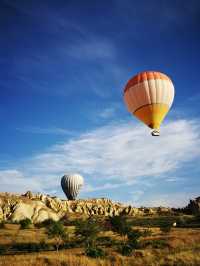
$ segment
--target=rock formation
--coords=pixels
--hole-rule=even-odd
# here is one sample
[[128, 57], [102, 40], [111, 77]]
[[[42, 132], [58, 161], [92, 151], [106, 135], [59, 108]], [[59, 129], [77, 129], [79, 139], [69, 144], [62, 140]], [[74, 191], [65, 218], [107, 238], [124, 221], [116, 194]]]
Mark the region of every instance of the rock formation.
[[30, 191], [29, 191], [22, 195], [5, 193], [0, 193], [0, 220], [20, 221], [26, 218], [31, 219], [33, 223], [38, 223], [42, 222], [47, 219], [59, 220], [64, 217], [69, 216], [73, 214], [84, 215], [88, 216], [91, 215], [112, 216], [117, 215], [144, 216], [145, 215], [165, 214], [171, 212], [171, 208], [165, 208], [161, 207], [155, 208], [137, 208], [112, 201], [104, 198], [98, 199], [76, 200], [72, 201], [66, 200], [62, 200], [56, 197], [52, 197], [48, 195], [38, 194], [34, 194]]
[[200, 213], [200, 197], [195, 198], [194, 200], [190, 200], [189, 204], [185, 207], [184, 211], [189, 214], [199, 215]]

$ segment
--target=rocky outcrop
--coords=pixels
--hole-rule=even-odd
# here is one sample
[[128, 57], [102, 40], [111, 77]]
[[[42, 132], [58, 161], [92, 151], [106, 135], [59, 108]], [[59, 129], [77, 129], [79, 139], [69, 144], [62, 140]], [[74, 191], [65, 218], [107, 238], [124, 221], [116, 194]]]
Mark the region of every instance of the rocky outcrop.
[[200, 197], [195, 198], [194, 200], [190, 200], [189, 204], [188, 204], [184, 210], [186, 213], [190, 214], [199, 215], [200, 213]]
[[130, 205], [126, 205], [109, 200], [104, 198], [98, 199], [76, 200], [72, 201], [66, 200], [62, 200], [57, 197], [52, 197], [48, 195], [38, 194], [34, 194], [30, 191], [29, 191], [22, 195], [5, 193], [0, 193], [0, 220], [4, 220], [19, 221], [23, 219], [27, 218], [31, 219], [33, 223], [38, 223], [42, 222], [47, 219], [59, 220], [60, 219], [72, 215], [83, 215], [87, 216], [94, 215], [106, 216], [125, 215], [136, 216], [168, 214], [172, 209], [163, 207], [153, 208], [136, 208]]

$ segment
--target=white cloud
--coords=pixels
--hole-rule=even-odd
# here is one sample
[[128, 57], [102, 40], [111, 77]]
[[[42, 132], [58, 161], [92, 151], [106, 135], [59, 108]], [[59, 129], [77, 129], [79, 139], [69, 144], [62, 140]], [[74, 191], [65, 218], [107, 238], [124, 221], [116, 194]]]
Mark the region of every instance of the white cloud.
[[171, 122], [164, 126], [161, 133], [162, 135], [158, 138], [154, 138], [150, 136], [148, 130], [143, 126], [136, 126], [132, 123], [111, 124], [82, 135], [78, 139], [73, 139], [64, 144], [55, 146], [46, 153], [40, 154], [31, 159], [32, 170], [36, 170], [43, 174], [70, 171], [79, 171], [86, 175], [91, 175], [94, 177], [103, 175], [105, 179], [126, 180], [132, 180], [137, 177], [144, 176], [152, 176], [164, 174], [177, 169], [184, 163], [196, 157], [200, 152], [197, 144], [200, 144], [198, 132], [195, 122], [191, 122], [183, 120]]
[[[18, 166], [19, 171], [15, 172], [9, 171], [0, 172], [1, 185], [3, 181], [3, 190], [20, 190], [23, 192], [25, 188], [40, 191], [53, 191], [60, 186], [60, 178], [64, 173], [71, 172], [78, 172], [84, 176], [86, 186], [83, 192], [88, 193], [92, 191], [107, 191], [108, 197], [112, 194], [112, 189], [127, 186], [127, 189], [136, 184], [139, 184], [145, 187], [150, 186], [159, 179], [166, 179], [167, 175], [170, 182], [170, 176], [176, 176], [176, 170], [199, 157], [200, 151], [199, 121], [196, 120], [192, 121], [182, 120], [172, 121], [163, 126], [161, 130], [161, 136], [157, 138], [151, 136], [147, 127], [137, 125], [136, 127], [132, 120], [129, 122], [124, 122], [113, 123], [80, 135], [79, 137], [71, 139], [62, 144], [52, 146], [47, 152], [40, 153], [24, 161], [23, 166]], [[142, 189], [136, 198], [140, 198]]]

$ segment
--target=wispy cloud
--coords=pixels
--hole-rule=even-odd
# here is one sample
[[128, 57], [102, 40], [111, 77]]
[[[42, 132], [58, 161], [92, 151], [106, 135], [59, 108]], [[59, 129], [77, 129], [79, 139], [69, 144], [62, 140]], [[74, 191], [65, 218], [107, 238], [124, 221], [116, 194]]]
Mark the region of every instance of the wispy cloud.
[[140, 202], [139, 200], [136, 205], [139, 206], [143, 206], [156, 207], [160, 206], [173, 207], [183, 207], [187, 205], [190, 199], [194, 199], [195, 197], [199, 196], [199, 192], [198, 191], [188, 192], [184, 192], [180, 191], [182, 192], [173, 192], [165, 193], [161, 194], [157, 193], [149, 196], [148, 199], [140, 198]]
[[35, 178], [31, 176], [25, 176], [25, 174], [16, 169], [13, 169], [9, 170], [0, 170], [0, 177], [1, 191], [10, 192], [23, 192], [29, 190], [37, 191], [41, 191], [41, 185], [39, 181]]
[[[126, 122], [112, 123], [106, 126], [101, 127], [71, 139], [65, 143], [53, 146], [46, 152], [38, 154], [24, 161], [23, 166], [19, 164], [18, 172], [9, 170], [0, 173], [0, 178], [4, 185], [4, 190], [12, 188], [14, 191], [16, 185], [24, 191], [24, 186], [23, 182], [31, 186], [31, 190], [50, 191], [60, 188], [60, 178], [64, 173], [71, 172], [80, 172], [85, 178], [85, 187], [84, 194], [93, 191], [107, 191], [108, 198], [112, 195], [111, 189], [125, 187], [134, 189], [134, 184], [142, 184], [144, 189], [161, 179], [166, 180], [166, 175], [170, 182], [176, 179], [170, 180], [170, 176], [176, 176], [176, 171], [189, 162], [200, 157], [200, 137], [199, 133], [200, 126], [198, 120], [189, 121], [185, 120], [170, 121], [162, 127], [161, 136], [157, 138], [150, 137], [149, 130], [142, 126], [136, 126], [132, 122]], [[136, 190], [141, 192], [134, 196], [139, 198], [143, 189]], [[9, 181], [12, 177], [12, 182], [5, 182], [7, 175]]]
[[108, 190], [118, 188], [122, 186], [127, 185], [123, 183], [106, 183], [100, 186], [96, 186], [88, 184], [87, 183], [83, 189], [84, 192], [92, 192], [102, 190]]
[[115, 57], [116, 53], [115, 47], [111, 41], [109, 40], [97, 38], [99, 37], [97, 36], [94, 38], [80, 39], [79, 42], [74, 43], [70, 46], [68, 48], [66, 51], [69, 56], [79, 59], [89, 60], [104, 59], [112, 59]]
[[24, 127], [20, 127], [16, 128], [18, 131], [26, 133], [37, 134], [46, 134], [63, 135], [73, 135], [76, 133], [72, 131], [67, 129], [55, 127], [49, 127], [45, 128], [34, 126], [22, 126]]
[[165, 181], [170, 182], [178, 182], [183, 181], [186, 179], [182, 177], [170, 176], [172, 177], [166, 177]]
[[108, 119], [113, 117], [116, 116], [116, 112], [118, 108], [118, 105], [116, 104], [112, 104], [111, 106], [106, 108], [99, 112], [99, 117], [104, 119]]
[[131, 123], [112, 124], [98, 129], [82, 135], [78, 139], [73, 139], [66, 143], [61, 145], [54, 146], [49, 152], [37, 155], [32, 160], [39, 170], [43, 173], [51, 171], [55, 172], [59, 171], [74, 170], [76, 169], [84, 174], [96, 175], [103, 174], [106, 179], [131, 180], [139, 176], [160, 175], [176, 169], [184, 162], [189, 160], [200, 154], [197, 143], [200, 142], [196, 123], [183, 120], [172, 122], [163, 128], [162, 136], [157, 139], [151, 137], [145, 127], [141, 126], [136, 126]]

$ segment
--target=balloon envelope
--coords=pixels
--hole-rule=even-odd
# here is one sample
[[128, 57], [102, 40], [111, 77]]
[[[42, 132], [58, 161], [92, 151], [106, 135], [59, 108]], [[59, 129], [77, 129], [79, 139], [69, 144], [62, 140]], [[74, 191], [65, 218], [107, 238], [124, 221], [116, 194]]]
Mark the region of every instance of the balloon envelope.
[[148, 126], [153, 129], [159, 130], [160, 126], [162, 122], [169, 110], [173, 102], [174, 96], [174, 88], [173, 84], [171, 80], [168, 76], [164, 74], [159, 72], [148, 71], [140, 73], [129, 80], [124, 90], [124, 100], [127, 106], [129, 112], [130, 112], [140, 120]]
[[66, 174], [68, 175], [64, 175], [61, 179], [61, 186], [65, 194], [69, 200], [75, 200], [80, 190], [84, 183], [84, 180], [82, 176], [78, 174]]

